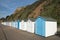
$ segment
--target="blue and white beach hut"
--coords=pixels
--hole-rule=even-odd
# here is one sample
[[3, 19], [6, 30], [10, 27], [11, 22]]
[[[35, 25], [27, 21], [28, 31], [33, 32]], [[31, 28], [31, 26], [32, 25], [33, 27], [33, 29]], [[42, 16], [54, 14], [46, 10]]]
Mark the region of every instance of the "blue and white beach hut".
[[15, 26], [18, 30], [20, 26], [20, 21], [18, 20], [16, 21], [15, 22]]
[[11, 24], [12, 27], [19, 29], [20, 25], [20, 21], [19, 20], [17, 21], [12, 21]]
[[26, 27], [27, 24], [28, 23], [23, 20], [21, 20], [19, 29], [26, 31], [26, 30], [27, 25]]
[[38, 17], [35, 22], [35, 34], [40, 35], [46, 37], [51, 36], [56, 34], [57, 30], [57, 21], [55, 21], [55, 20], [51, 18], [39, 17]]

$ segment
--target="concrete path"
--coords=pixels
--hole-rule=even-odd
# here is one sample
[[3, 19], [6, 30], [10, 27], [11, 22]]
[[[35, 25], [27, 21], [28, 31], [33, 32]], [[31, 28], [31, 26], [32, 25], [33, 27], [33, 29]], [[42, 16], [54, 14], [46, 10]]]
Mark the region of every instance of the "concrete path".
[[2, 31], [1, 27], [0, 29], [0, 40], [6, 40], [3, 32]]
[[[40, 36], [30, 33], [26, 32], [27, 31], [18, 30], [18, 29], [7, 26], [1, 25], [0, 23], [0, 40], [60, 40], [60, 37], [57, 35], [52, 36], [47, 38]], [[2, 32], [2, 28], [3, 30], [5, 32]]]

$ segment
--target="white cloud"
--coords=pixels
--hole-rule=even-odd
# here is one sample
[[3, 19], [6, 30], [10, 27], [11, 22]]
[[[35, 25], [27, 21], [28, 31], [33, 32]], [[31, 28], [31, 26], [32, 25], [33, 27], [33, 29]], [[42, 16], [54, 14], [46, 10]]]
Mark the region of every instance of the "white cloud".
[[8, 4], [2, 3], [1, 4], [2, 6], [10, 10], [14, 8], [11, 8]]
[[11, 8], [6, 4], [2, 3], [1, 5], [9, 9]]

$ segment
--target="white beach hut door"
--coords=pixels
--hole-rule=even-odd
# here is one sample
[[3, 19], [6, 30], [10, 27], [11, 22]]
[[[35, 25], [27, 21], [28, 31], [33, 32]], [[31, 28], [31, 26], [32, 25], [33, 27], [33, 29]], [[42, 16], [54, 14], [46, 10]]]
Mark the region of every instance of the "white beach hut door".
[[7, 27], [9, 24], [7, 21], [6, 23]]
[[6, 25], [6, 22], [4, 22], [4, 25]]
[[20, 29], [25, 31], [26, 29], [26, 22], [25, 22], [22, 20], [20, 24]]
[[11, 22], [9, 22], [9, 26], [11, 26]]
[[18, 27], [18, 23], [16, 21], [15, 23], [15, 28], [17, 28]]
[[15, 22], [13, 22], [12, 26], [15, 27]]
[[27, 32], [34, 33], [34, 23], [30, 21], [28, 21], [27, 24]]

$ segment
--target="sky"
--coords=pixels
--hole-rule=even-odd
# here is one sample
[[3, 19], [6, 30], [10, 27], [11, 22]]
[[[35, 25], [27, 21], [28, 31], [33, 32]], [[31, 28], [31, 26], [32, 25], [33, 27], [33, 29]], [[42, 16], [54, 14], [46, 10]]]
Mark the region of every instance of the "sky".
[[4, 17], [5, 18], [7, 16], [12, 14], [12, 12], [13, 14], [17, 7], [20, 7], [29, 5], [35, 2], [37, 0], [0, 0], [0, 18]]

